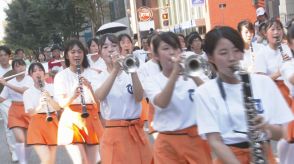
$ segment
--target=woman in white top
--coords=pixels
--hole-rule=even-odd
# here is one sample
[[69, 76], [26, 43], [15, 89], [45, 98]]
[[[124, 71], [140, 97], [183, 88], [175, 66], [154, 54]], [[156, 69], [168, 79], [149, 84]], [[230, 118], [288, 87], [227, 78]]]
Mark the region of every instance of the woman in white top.
[[[32, 81], [31, 77], [27, 76], [24, 73], [20, 75], [7, 82], [7, 81], [2, 78], [0, 79], [0, 83], [4, 85], [5, 86], [0, 96], [0, 103], [9, 98], [12, 102], [9, 110], [8, 117], [8, 128], [12, 129], [13, 132], [16, 140], [15, 149], [17, 155], [20, 163], [26, 163], [26, 159], [25, 154], [26, 150], [25, 144], [26, 138], [26, 134], [30, 119], [29, 115], [25, 113], [24, 109], [23, 98], [23, 94], [29, 87], [33, 85], [33, 81]], [[12, 69], [17, 73], [25, 72], [26, 68], [26, 65], [23, 59], [17, 59], [12, 61]]]
[[[245, 112], [246, 111], [243, 100], [244, 93], [242, 91], [243, 89], [239, 79], [236, 75], [233, 70], [243, 57], [244, 44], [239, 33], [230, 27], [219, 27], [207, 32], [204, 49], [208, 55], [209, 60], [214, 64], [218, 73], [218, 77], [206, 83], [199, 87], [199, 101], [197, 107], [198, 111], [197, 116], [198, 125], [200, 134], [205, 136], [217, 157], [216, 163], [245, 164], [252, 163], [250, 155], [249, 142], [247, 135], [247, 122]], [[250, 78], [253, 95], [253, 99], [258, 115], [253, 119], [256, 125], [252, 128], [262, 131], [266, 134], [268, 140], [279, 140], [282, 136], [282, 126], [293, 119], [292, 113], [286, 103], [278, 89], [272, 81], [267, 76], [255, 74], [250, 74]], [[269, 163], [276, 163], [270, 148], [266, 149], [265, 157]], [[266, 142], [265, 147], [270, 146]]]
[[89, 40], [87, 43], [89, 54], [92, 54], [88, 56], [88, 60], [90, 65], [90, 68], [98, 72], [98, 73], [102, 72], [100, 71], [106, 69], [106, 65], [102, 58], [101, 59], [101, 55], [99, 51], [99, 42], [97, 38], [92, 38], [94, 39]]
[[254, 72], [255, 66], [254, 67], [255, 62], [256, 54], [261, 48], [264, 45], [253, 42], [252, 43], [252, 39], [254, 36], [254, 26], [251, 22], [247, 20], [242, 20], [244, 21], [239, 22], [237, 28], [239, 33], [240, 33], [245, 45], [244, 50], [244, 56], [242, 61], [241, 59], [241, 64], [242, 68], [246, 70], [248, 72]]
[[281, 77], [280, 68], [284, 60], [285, 61], [291, 59], [291, 55], [290, 57], [291, 52], [287, 44], [282, 43], [282, 39], [284, 34], [283, 30], [283, 26], [281, 22], [279, 20], [275, 19], [271, 19], [266, 22], [266, 32], [268, 41], [268, 45], [263, 47], [256, 55], [255, 72], [260, 73], [267, 75], [273, 79], [278, 86], [289, 106], [291, 103], [291, 99], [289, 95], [289, 90], [285, 84], [283, 78]]
[[153, 128], [160, 133], [159, 134], [155, 141], [154, 154], [154, 159], [155, 163], [163, 164], [164, 163], [212, 163], [209, 149], [207, 143], [199, 137], [197, 130], [197, 125], [196, 114], [199, 109], [195, 107], [197, 103], [195, 95], [197, 92], [197, 86], [201, 85], [204, 82], [198, 77], [189, 78], [187, 79], [180, 75], [182, 69], [180, 65], [182, 52], [178, 38], [176, 34], [169, 32], [165, 32], [155, 36], [152, 42], [153, 47], [154, 57], [159, 63], [161, 70], [161, 72], [151, 76], [144, 80], [144, 89], [150, 101], [154, 106], [155, 110]]
[[133, 42], [131, 37], [129, 37], [131, 36], [125, 33], [124, 33], [122, 34], [121, 34], [118, 36], [120, 48], [121, 48], [121, 55], [125, 56], [132, 53], [133, 51]]
[[[294, 163], [294, 157], [293, 159], [294, 149], [294, 143], [293, 145], [294, 139], [294, 121], [292, 121], [292, 122], [288, 124], [287, 133], [287, 137], [285, 137], [285, 139], [280, 140], [277, 146], [278, 150], [278, 154], [280, 161], [280, 163], [286, 164], [290, 164]], [[290, 61], [283, 62], [281, 69], [281, 74], [285, 82], [288, 87], [289, 88], [292, 99], [292, 104], [291, 108], [293, 114], [294, 110], [294, 61], [292, 60]], [[293, 24], [288, 28], [287, 35], [288, 44], [291, 49], [292, 54], [290, 56], [294, 56], [294, 24]]]
[[139, 119], [141, 112], [141, 101], [143, 97], [143, 89], [139, 80], [137, 73], [135, 72], [128, 74], [122, 70], [121, 63], [121, 57], [118, 38], [111, 34], [106, 34], [100, 38], [102, 56], [108, 68], [99, 75], [99, 79], [98, 81], [102, 83], [98, 89], [95, 92], [96, 97], [100, 100], [100, 107], [102, 116], [105, 120], [105, 131], [104, 131], [101, 143], [101, 158], [103, 164], [119, 163], [138, 164], [147, 164], [151, 163], [152, 157], [151, 148], [147, 137], [143, 131], [143, 122]]
[[[27, 135], [27, 145], [33, 145], [42, 163], [51, 164], [55, 163], [56, 150], [57, 140], [57, 136], [58, 120], [56, 115], [54, 112], [60, 109], [58, 103], [52, 99], [53, 93], [53, 85], [44, 83], [45, 77], [45, 69], [41, 63], [32, 63], [29, 68], [28, 71], [34, 82], [34, 85], [32, 86], [24, 92], [23, 97], [25, 111], [31, 115], [31, 119], [29, 125]], [[53, 120], [48, 120], [50, 115]]]
[[[65, 63], [67, 68], [58, 73], [55, 77], [54, 84], [54, 94], [59, 104], [64, 110], [59, 120], [58, 137], [58, 144], [66, 145], [67, 150], [74, 163], [95, 163], [96, 161], [99, 141], [103, 130], [98, 114], [97, 102], [94, 97], [94, 89], [98, 87], [95, 86], [100, 82], [97, 78], [97, 72], [89, 68], [89, 64], [86, 56], [87, 52], [86, 49], [80, 41], [76, 40], [69, 40], [65, 47]], [[89, 115], [88, 117], [82, 117], [82, 113], [86, 113], [83, 109], [84, 106]]]

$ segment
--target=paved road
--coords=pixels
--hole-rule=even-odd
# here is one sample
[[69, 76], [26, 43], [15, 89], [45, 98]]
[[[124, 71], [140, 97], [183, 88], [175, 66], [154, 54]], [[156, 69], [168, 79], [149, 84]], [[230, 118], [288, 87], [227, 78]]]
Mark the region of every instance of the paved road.
[[[11, 164], [11, 156], [8, 150], [8, 146], [7, 146], [5, 134], [4, 129], [3, 121], [1, 119], [0, 121], [0, 163], [3, 164]], [[72, 162], [69, 158], [68, 154], [67, 153], [64, 148], [60, 146], [57, 151], [57, 155], [56, 164], [71, 164]], [[31, 164], [39, 164], [40, 162], [40, 161], [37, 155], [31, 147], [31, 149], [32, 151], [29, 158], [28, 163]]]

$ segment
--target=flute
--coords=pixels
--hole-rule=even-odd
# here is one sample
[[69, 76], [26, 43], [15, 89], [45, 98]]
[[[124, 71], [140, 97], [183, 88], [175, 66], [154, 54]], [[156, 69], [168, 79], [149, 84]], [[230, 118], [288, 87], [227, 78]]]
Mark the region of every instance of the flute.
[[81, 76], [81, 67], [79, 61], [80, 60], [76, 60], [76, 66], [78, 78], [80, 91], [81, 93], [80, 95], [82, 108], [82, 112], [81, 117], [83, 118], [87, 118], [89, 115], [89, 113], [87, 112], [85, 100], [84, 95], [83, 86]]
[[26, 71], [24, 71], [19, 73], [6, 77], [2, 78], [5, 80], [7, 80], [13, 78], [17, 76], [22, 75], [26, 73]]
[[[46, 120], [47, 122], [51, 122], [53, 119], [50, 112], [48, 104], [47, 99], [45, 99], [46, 103], [45, 102], [46, 108], [46, 116], [47, 114]], [[38, 81], [42, 94], [44, 91], [44, 85], [42, 79], [41, 81], [41, 77], [38, 76], [37, 79], [38, 77]]]

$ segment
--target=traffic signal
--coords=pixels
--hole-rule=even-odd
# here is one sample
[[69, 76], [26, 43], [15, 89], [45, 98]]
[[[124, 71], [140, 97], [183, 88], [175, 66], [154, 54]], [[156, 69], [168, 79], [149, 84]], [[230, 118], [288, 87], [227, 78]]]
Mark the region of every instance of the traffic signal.
[[168, 17], [168, 13], [163, 13], [162, 16], [163, 21], [164, 20], [168, 20], [169, 18]]

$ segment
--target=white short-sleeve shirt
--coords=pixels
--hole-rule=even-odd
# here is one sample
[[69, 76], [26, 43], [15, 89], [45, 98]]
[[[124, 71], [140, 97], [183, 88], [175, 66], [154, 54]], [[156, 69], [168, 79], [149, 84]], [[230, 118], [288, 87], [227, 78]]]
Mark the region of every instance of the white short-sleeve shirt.
[[[79, 85], [78, 74], [74, 72], [72, 72], [68, 67], [60, 72], [55, 76], [54, 83], [54, 96], [58, 103], [62, 104], [63, 99], [63, 95], [67, 95], [65, 97], [72, 96], [75, 91], [75, 90]], [[83, 77], [88, 80], [91, 84], [94, 91], [96, 90], [98, 83], [100, 83], [101, 82], [97, 80], [98, 73], [96, 71], [92, 70], [88, 68], [81, 73], [81, 77]], [[83, 86], [84, 95], [85, 103], [88, 104], [93, 104], [94, 100], [92, 99], [91, 92], [87, 87]], [[79, 95], [72, 103], [73, 104], [81, 104], [81, 99]]]
[[290, 91], [291, 96], [294, 97], [294, 85], [289, 82], [289, 80], [293, 75], [294, 77], [294, 60], [290, 60], [292, 61], [288, 61], [283, 63], [281, 68], [280, 71], [284, 80], [285, 84], [286, 84]]
[[148, 79], [144, 84], [144, 89], [150, 101], [155, 107], [154, 120], [154, 126], [153, 124], [154, 129], [160, 132], [167, 131], [171, 131], [180, 130], [197, 124], [196, 119], [196, 110], [197, 112], [196, 106], [197, 102], [195, 98], [195, 92], [197, 92], [197, 87], [193, 80], [189, 79], [188, 78], [186, 82], [181, 75], [176, 82], [172, 95], [170, 102], [166, 108], [161, 108], [155, 105], [154, 104], [154, 100], [157, 95], [164, 89], [169, 79], [161, 73], [158, 74], [153, 76]]
[[160, 69], [159, 65], [156, 61], [152, 60], [150, 60], [148, 61], [142, 65], [138, 71], [138, 73], [141, 83], [142, 81], [142, 86], [143, 84], [145, 79], [150, 78], [150, 77], [155, 75], [161, 72]]
[[[197, 106], [198, 111], [197, 116], [199, 134], [203, 135], [208, 133], [219, 132], [225, 144], [233, 144], [248, 141], [246, 134], [238, 133], [234, 131], [247, 132], [247, 122], [245, 114], [245, 108], [243, 104], [243, 96], [241, 84], [228, 84], [223, 82], [223, 87], [226, 94], [226, 101], [222, 97], [216, 79], [214, 79], [206, 83], [199, 87], [199, 100]], [[287, 104], [273, 81], [268, 76], [252, 74], [251, 77], [251, 83], [256, 110], [261, 115], [271, 124], [283, 124], [292, 120], [293, 116]]]
[[[7, 99], [11, 99], [13, 101], [23, 101], [23, 94], [17, 92], [6, 86], [5, 86], [0, 96], [3, 98]], [[34, 83], [31, 77], [26, 75], [21, 81], [17, 81], [16, 78], [14, 78], [7, 82], [10, 84], [18, 87], [26, 87], [28, 88], [34, 85], [32, 84]]]
[[[279, 50], [280, 49], [274, 50], [268, 45], [266, 46], [265, 46], [257, 53], [256, 57], [255, 68], [255, 72], [265, 73], [266, 75], [270, 75], [278, 71], [280, 68], [283, 62], [282, 56]], [[291, 53], [290, 49], [286, 44], [282, 44], [282, 48], [284, 52], [284, 54], [291, 55]], [[283, 80], [282, 77], [280, 77], [276, 80]]]
[[90, 65], [90, 68], [92, 68], [100, 70], [106, 70], [107, 67], [104, 61], [100, 56], [97, 61], [94, 62], [91, 58], [91, 56], [88, 56], [88, 60]]
[[1, 77], [6, 73], [12, 69], [12, 67], [10, 66], [7, 68], [3, 68], [0, 64], [0, 77]]
[[[46, 113], [47, 111], [47, 105], [50, 112], [51, 112], [55, 111], [49, 103], [48, 104], [44, 104], [44, 106], [41, 110], [37, 111], [36, 109], [39, 105], [40, 99], [42, 94], [41, 90], [38, 89], [34, 86], [32, 86], [24, 92], [23, 97], [24, 104], [25, 110], [28, 113]], [[44, 90], [48, 91], [51, 97], [52, 96], [54, 95], [53, 90], [53, 85], [51, 84], [45, 84]], [[34, 111], [29, 111], [29, 110], [33, 110]]]
[[255, 72], [255, 64], [256, 54], [258, 54], [261, 49], [262, 49], [264, 45], [260, 44], [254, 42], [253, 44], [252, 42], [252, 50], [250, 47], [247, 51], [245, 48], [244, 53], [243, 60], [240, 61], [242, 68], [248, 71], [249, 72]]
[[[140, 102], [136, 102], [135, 99], [133, 91], [133, 86], [131, 76], [130, 74], [126, 74], [124, 71], [117, 75], [117, 76], [110, 91], [104, 100], [100, 102], [100, 110], [102, 115], [104, 119], [108, 120], [127, 119], [136, 119], [140, 117], [141, 111], [141, 104]], [[109, 74], [107, 71], [103, 71], [98, 75], [98, 79], [101, 83], [99, 84], [103, 84], [104, 81], [108, 78]]]

